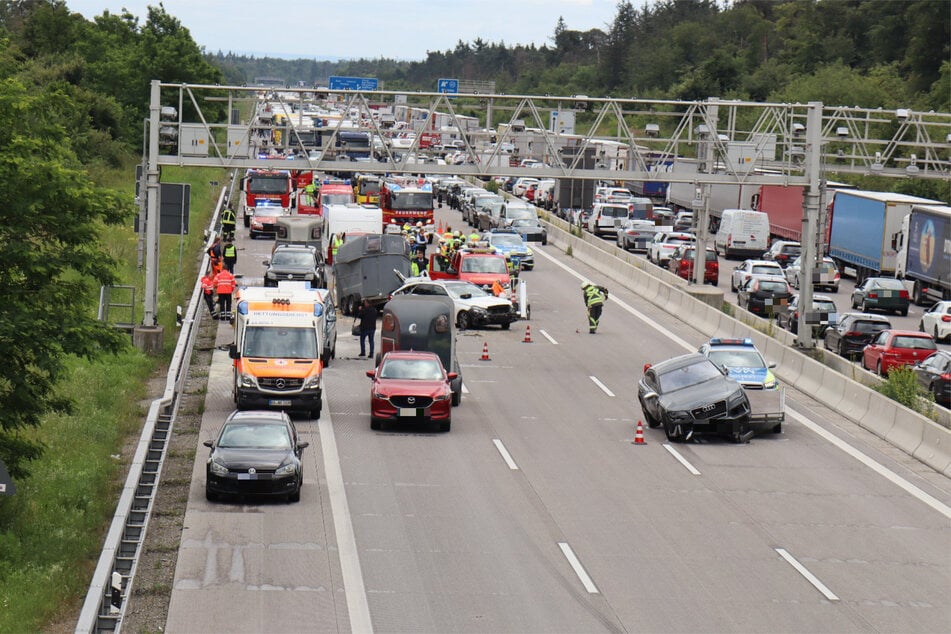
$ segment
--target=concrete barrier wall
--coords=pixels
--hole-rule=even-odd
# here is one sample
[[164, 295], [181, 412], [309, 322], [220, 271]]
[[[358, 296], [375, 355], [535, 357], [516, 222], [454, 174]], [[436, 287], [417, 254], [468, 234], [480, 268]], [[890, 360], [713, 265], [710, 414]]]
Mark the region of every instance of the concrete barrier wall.
[[951, 476], [951, 412], [937, 407], [935, 413], [938, 423], [901, 405], [868, 387], [879, 382], [878, 378], [829, 351], [824, 351], [821, 363], [794, 348], [795, 338], [791, 333], [773, 328], [768, 335], [757, 328], [767, 323], [735, 306], [736, 319], [689, 295], [684, 280], [585, 232], [580, 237], [569, 234], [567, 222], [552, 217], [547, 223], [549, 228], [549, 243], [564, 250], [571, 246], [573, 255], [588, 264], [597, 266], [604, 275], [672, 314], [691, 315], [690, 325], [706, 336], [751, 337], [767, 359], [778, 364], [774, 372], [781, 381], [798, 389], [938, 471]]

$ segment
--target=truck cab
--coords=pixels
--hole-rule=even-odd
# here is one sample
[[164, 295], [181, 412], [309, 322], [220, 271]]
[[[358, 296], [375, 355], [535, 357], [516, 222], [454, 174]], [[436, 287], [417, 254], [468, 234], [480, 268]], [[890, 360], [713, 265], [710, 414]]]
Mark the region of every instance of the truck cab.
[[433, 279], [458, 279], [468, 281], [491, 292], [493, 284], [497, 281], [506, 289], [510, 287], [511, 279], [505, 257], [499, 254], [491, 247], [461, 249], [457, 251], [449, 258], [437, 253], [430, 255], [429, 276]]

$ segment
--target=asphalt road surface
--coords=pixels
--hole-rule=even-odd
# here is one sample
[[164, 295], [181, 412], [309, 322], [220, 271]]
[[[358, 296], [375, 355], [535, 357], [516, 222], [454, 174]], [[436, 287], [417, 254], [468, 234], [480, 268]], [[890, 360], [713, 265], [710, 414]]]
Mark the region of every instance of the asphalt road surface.
[[[300, 504], [240, 499], [211, 503], [203, 498], [205, 447], [198, 448], [166, 632], [354, 631], [359, 632], [942, 632], [951, 630], [951, 482], [800, 393], [787, 391], [789, 415], [782, 434], [761, 436], [742, 446], [718, 439], [668, 446], [661, 430], [645, 429], [646, 445], [632, 444], [640, 413], [635, 390], [642, 366], [697, 348], [705, 338], [689, 326], [689, 315], [668, 315], [614, 284], [597, 335], [588, 335], [579, 279], [608, 282], [600, 273], [551, 246], [537, 247], [535, 271], [525, 273], [533, 317], [505, 332], [494, 328], [461, 332], [457, 343], [466, 392], [448, 434], [410, 426], [370, 431], [368, 361], [359, 357], [349, 318], [340, 317], [337, 357], [325, 372], [325, 403], [321, 421], [297, 420], [306, 440], [304, 488]], [[232, 409], [230, 359], [219, 349], [213, 358], [199, 443], [209, 438]], [[259, 282], [271, 241], [250, 241], [240, 226], [237, 274]], [[446, 208], [436, 216], [462, 228], [458, 214]], [[231, 325], [219, 324], [218, 344], [230, 343]], [[490, 361], [479, 359], [487, 342]], [[533, 342], [523, 342], [529, 322]]]

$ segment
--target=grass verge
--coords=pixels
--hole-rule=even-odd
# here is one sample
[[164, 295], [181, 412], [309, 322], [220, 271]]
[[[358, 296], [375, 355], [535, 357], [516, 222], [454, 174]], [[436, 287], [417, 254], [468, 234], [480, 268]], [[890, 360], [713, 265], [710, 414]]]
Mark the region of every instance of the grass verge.
[[[212, 187], [210, 181], [226, 182], [224, 170], [164, 168], [161, 181], [191, 183], [190, 234], [160, 237], [160, 266], [157, 321], [165, 327], [164, 352], [160, 357], [149, 357], [130, 347], [119, 355], [90, 362], [74, 358], [67, 359], [68, 370], [57, 390], [74, 400], [74, 411], [69, 415], [46, 415], [40, 427], [28, 432], [46, 446], [45, 455], [31, 464], [32, 476], [17, 483], [16, 496], [0, 498], [0, 632], [41, 631], [52, 622], [73, 619], [78, 615], [126, 474], [134, 445], [148, 410], [148, 380], [161, 373], [176, 344], [175, 306], [187, 302], [196, 277], [206, 227], [221, 187]], [[101, 235], [103, 249], [118, 260], [121, 283], [136, 286], [136, 320], [141, 323], [145, 272], [137, 267], [137, 236], [131, 226], [104, 228]], [[90, 175], [98, 183], [133, 195], [134, 161], [121, 170], [90, 170]]]

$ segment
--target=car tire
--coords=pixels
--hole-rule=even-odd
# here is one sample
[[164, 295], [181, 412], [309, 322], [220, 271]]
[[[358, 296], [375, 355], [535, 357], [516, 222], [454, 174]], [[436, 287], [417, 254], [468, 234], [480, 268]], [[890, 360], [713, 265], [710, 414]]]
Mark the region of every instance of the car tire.
[[315, 409], [310, 410], [309, 414], [311, 418], [315, 420], [319, 420], [321, 415], [321, 407], [319, 406]]
[[[934, 325], [933, 337], [936, 342], [941, 342], [942, 340], [939, 336], [939, 331], [936, 323], [935, 327]], [[925, 329], [921, 328], [919, 328], [923, 331]]]
[[844, 358], [848, 358], [847, 356], [847, 352], [846, 347], [844, 341], [840, 341], [838, 348], [838, 354]]
[[371, 429], [372, 430], [377, 431], [381, 429], [382, 427], [382, 422], [379, 420], [371, 417], [370, 425]]
[[778, 423], [771, 429], [771, 433], [775, 434], [779, 434], [782, 433], [782, 423]]
[[731, 275], [730, 289], [732, 293], [737, 291], [737, 287], [735, 283], [734, 279]]
[[501, 324], [501, 329], [504, 330], [509, 330], [511, 327], [511, 322], [506, 322]]
[[288, 503], [296, 503], [300, 502], [301, 496], [301, 485], [299, 484], [296, 490], [288, 495], [287, 498]]
[[897, 311], [901, 316], [905, 317], [908, 315], [909, 309], [907, 306]]
[[861, 304], [861, 310], [864, 314], [868, 312], [868, 308], [867, 303], [864, 299]]
[[457, 325], [460, 330], [464, 330], [468, 329], [471, 325], [471, 319], [467, 311], [461, 311], [457, 317]]
[[646, 408], [643, 403], [640, 403], [641, 409], [645, 420], [649, 428], [656, 428], [660, 426], [660, 422], [653, 417]]
[[209, 490], [206, 485], [205, 497], [206, 495], [206, 500], [211, 501], [215, 501], [218, 499], [218, 495], [210, 490]]
[[876, 373], [879, 377], [884, 377], [881, 359], [877, 362]]
[[851, 300], [851, 306], [853, 310], [858, 308], [858, 304], [856, 302], [854, 296]]
[[451, 407], [458, 407], [461, 403], [461, 392], [452, 391], [451, 396]]

